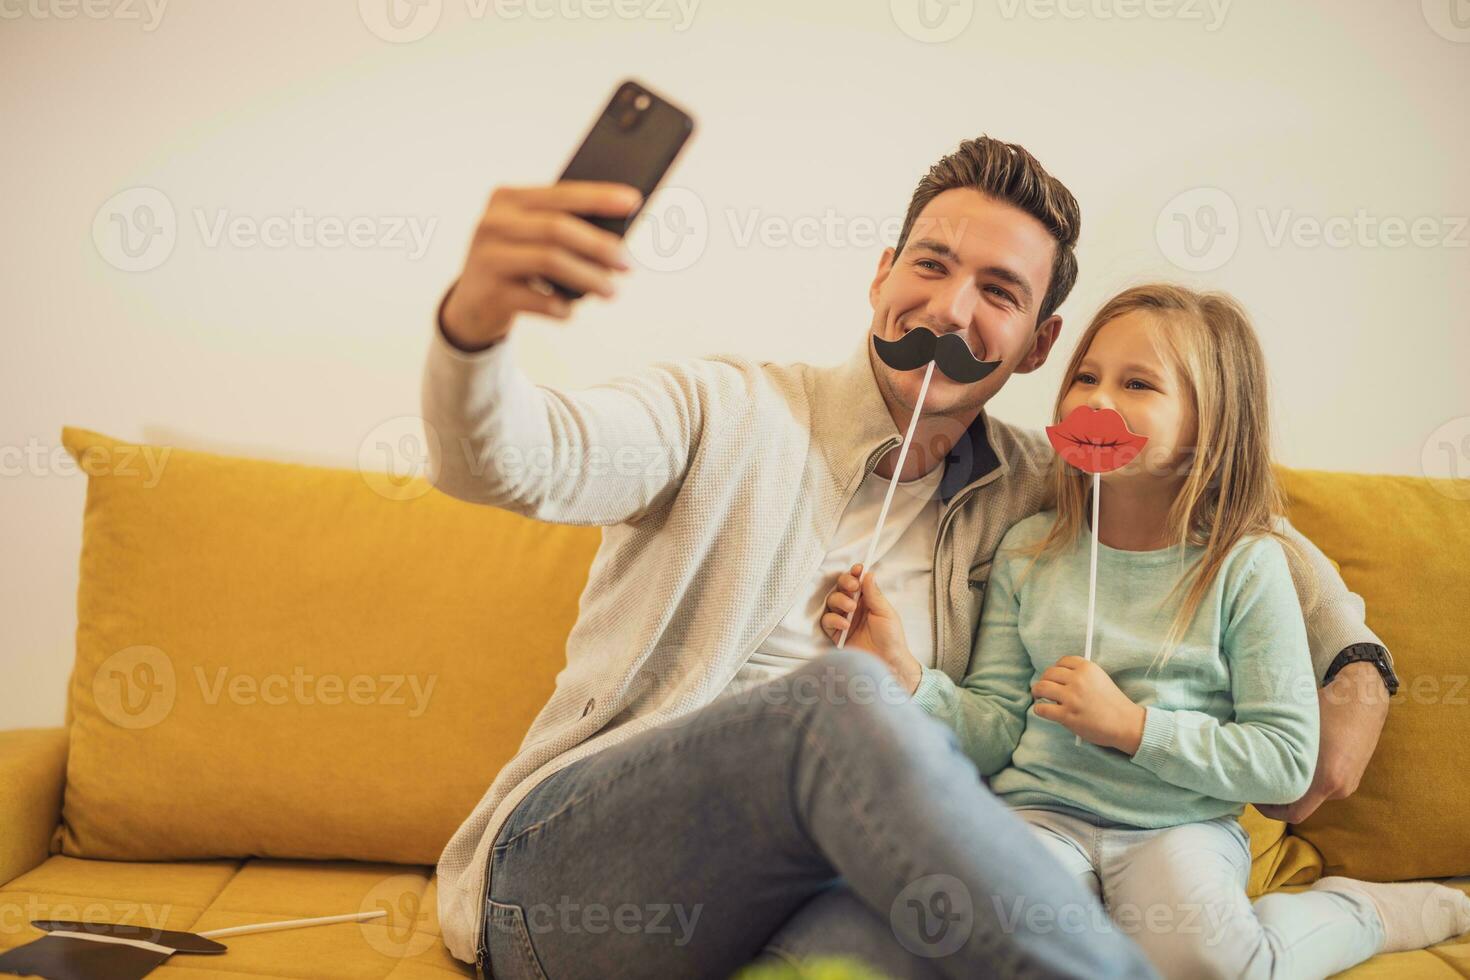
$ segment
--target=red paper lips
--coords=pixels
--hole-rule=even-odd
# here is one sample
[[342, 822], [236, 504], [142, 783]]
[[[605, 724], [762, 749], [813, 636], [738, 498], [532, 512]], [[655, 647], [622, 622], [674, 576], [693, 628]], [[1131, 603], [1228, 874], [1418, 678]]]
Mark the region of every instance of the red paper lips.
[[1065, 462], [1088, 473], [1104, 473], [1123, 467], [1136, 457], [1147, 442], [1147, 437], [1132, 432], [1121, 415], [1113, 409], [1095, 409], [1082, 405], [1070, 412], [1060, 424], [1046, 427], [1046, 433], [1052, 445]]

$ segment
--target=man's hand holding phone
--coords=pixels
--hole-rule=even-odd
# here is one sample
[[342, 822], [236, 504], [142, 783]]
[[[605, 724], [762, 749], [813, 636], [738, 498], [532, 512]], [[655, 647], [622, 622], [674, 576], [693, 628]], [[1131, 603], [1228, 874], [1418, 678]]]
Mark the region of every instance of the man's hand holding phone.
[[631, 185], [598, 181], [565, 180], [546, 186], [495, 188], [472, 238], [464, 266], [443, 307], [442, 326], [447, 340], [464, 351], [485, 349], [507, 336], [518, 313], [527, 312], [564, 320], [570, 316], [572, 303], [552, 291], [548, 278], [583, 292], [594, 292], [610, 299], [615, 293], [613, 275], [631, 268], [623, 238], [586, 220], [580, 216], [625, 217], [641, 207], [642, 193]]

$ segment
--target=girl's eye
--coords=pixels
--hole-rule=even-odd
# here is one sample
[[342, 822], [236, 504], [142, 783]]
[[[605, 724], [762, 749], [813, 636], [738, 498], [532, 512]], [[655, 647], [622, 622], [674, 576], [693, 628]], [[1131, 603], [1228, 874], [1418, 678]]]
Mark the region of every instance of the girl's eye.
[[[1074, 378], [1074, 382], [1086, 384], [1093, 384], [1097, 383], [1095, 378], [1090, 372], [1079, 372]], [[1141, 379], [1134, 378], [1125, 383], [1125, 387], [1139, 386], [1136, 390], [1149, 390], [1153, 387]]]

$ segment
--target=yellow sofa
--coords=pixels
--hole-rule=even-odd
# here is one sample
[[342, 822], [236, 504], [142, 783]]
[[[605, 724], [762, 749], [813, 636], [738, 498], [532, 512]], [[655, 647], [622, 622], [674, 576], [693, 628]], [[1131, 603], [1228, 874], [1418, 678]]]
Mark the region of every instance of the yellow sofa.
[[[547, 525], [448, 499], [419, 479], [260, 461], [127, 443], [68, 427], [62, 441], [88, 476], [74, 662], [63, 728], [0, 732], [0, 951], [36, 939], [30, 919], [67, 918], [196, 931], [266, 920], [384, 909], [378, 921], [233, 937], [223, 956], [175, 956], [158, 976], [431, 977], [474, 972], [448, 955], [437, 933], [433, 865], [443, 843], [515, 748], [551, 689], [599, 535], [598, 529]], [[1454, 482], [1285, 470], [1296, 524], [1334, 558], [1369, 605], [1370, 622], [1393, 648], [1403, 684], [1372, 768], [1354, 798], [1327, 806], [1294, 832], [1247, 811], [1255, 855], [1252, 891], [1303, 887], [1325, 871], [1388, 880], [1470, 874], [1470, 715], [1454, 682], [1467, 668], [1463, 638], [1469, 634], [1470, 485]], [[1428, 951], [1377, 957], [1350, 977], [1470, 977], [1470, 943], [1449, 943]]]

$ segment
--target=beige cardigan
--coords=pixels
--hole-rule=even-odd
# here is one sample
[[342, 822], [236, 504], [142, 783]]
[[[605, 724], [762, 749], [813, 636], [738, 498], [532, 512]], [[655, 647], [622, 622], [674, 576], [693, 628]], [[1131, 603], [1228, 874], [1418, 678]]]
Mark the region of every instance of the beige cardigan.
[[[439, 438], [430, 440], [430, 479], [446, 494], [551, 522], [604, 526], [554, 693], [533, 723], [522, 744], [445, 847], [438, 862], [438, 908], [444, 941], [454, 957], [473, 964], [480, 946], [490, 849], [502, 823], [525, 794], [553, 771], [665, 721], [695, 710], [716, 698], [795, 601], [806, 596], [844, 507], [881, 456], [902, 441], [873, 376], [866, 332], [843, 363], [828, 368], [721, 356], [655, 365], [636, 374], [574, 392], [537, 386], [516, 366], [514, 334], [489, 349], [468, 354], [450, 345], [435, 324], [431, 334], [422, 390], [423, 417]], [[1012, 525], [1043, 508], [1051, 449], [1042, 432], [1007, 425], [982, 412], [946, 461], [931, 603], [936, 667], [959, 683], [966, 672], [990, 563], [999, 541]], [[1321, 588], [1305, 618], [1318, 680], [1343, 646], [1380, 640], [1365, 626], [1362, 600], [1348, 591], [1326, 557], [1291, 530], [1311, 555]]]

